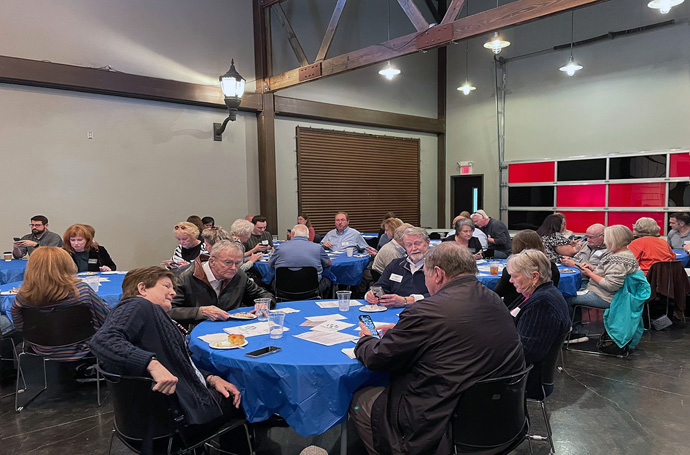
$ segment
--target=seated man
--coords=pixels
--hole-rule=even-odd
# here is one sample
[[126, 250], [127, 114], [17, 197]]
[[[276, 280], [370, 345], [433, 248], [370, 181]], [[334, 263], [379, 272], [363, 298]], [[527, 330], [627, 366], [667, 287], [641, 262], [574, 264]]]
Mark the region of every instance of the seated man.
[[402, 241], [408, 256], [391, 261], [385, 269], [380, 278], [374, 285], [382, 287], [384, 295], [379, 298], [375, 296], [371, 290], [364, 295], [368, 303], [379, 303], [386, 306], [397, 307], [408, 305], [429, 296], [425, 283], [423, 270], [424, 264], [424, 255], [428, 251], [430, 242], [428, 234], [423, 228], [413, 227], [404, 230]]
[[493, 250], [495, 258], [506, 258], [510, 255], [511, 239], [507, 226], [499, 220], [491, 218], [482, 210], [477, 210], [470, 218], [478, 228], [486, 234], [488, 245], [488, 249]]
[[[402, 239], [405, 231], [413, 226], [407, 223], [403, 224], [400, 224], [393, 230], [391, 238], [392, 240], [382, 247], [378, 252], [374, 259], [372, 266], [372, 270], [378, 273], [375, 279], [376, 282], [385, 269], [393, 260], [403, 258], [406, 254]], [[396, 224], [394, 220], [400, 220], [393, 218], [386, 221], [386, 230], [390, 230], [391, 227]]]
[[243, 415], [239, 409], [240, 393], [236, 386], [213, 374], [201, 373], [191, 361], [187, 351], [184, 335], [165, 313], [171, 308], [171, 301], [175, 295], [172, 282], [174, 278], [173, 273], [160, 267], [148, 267], [131, 270], [124, 278], [122, 300], [110, 314], [105, 323], [88, 342], [89, 348], [98, 358], [103, 368], [110, 373], [139, 376], [151, 376], [156, 383], [151, 390], [169, 395], [176, 393], [189, 426], [182, 431], [186, 433], [208, 429], [208, 425], [214, 423], [220, 424], [231, 417]]
[[269, 249], [273, 246], [272, 235], [266, 230], [267, 224], [267, 218], [259, 215], [253, 217], [251, 221], [254, 227], [248, 240], [244, 241], [244, 248], [246, 252], [256, 252], [258, 247], [258, 251], [265, 251]]
[[372, 255], [376, 254], [377, 250], [369, 246], [362, 236], [359, 231], [349, 227], [349, 218], [347, 212], [338, 212], [335, 217], [335, 224], [336, 228], [328, 232], [321, 241], [322, 246], [333, 251], [346, 251], [346, 248], [352, 247], [357, 251], [365, 251]]
[[319, 281], [319, 291], [322, 296], [326, 295], [330, 289], [331, 285], [331, 281], [327, 278], [322, 277], [323, 269], [331, 265], [332, 262], [323, 248], [318, 245], [308, 240], [309, 230], [307, 226], [299, 224], [292, 228], [292, 239], [278, 247], [269, 262], [270, 266], [275, 268], [282, 267], [313, 267], [317, 270]]
[[425, 257], [424, 273], [430, 297], [408, 307], [400, 313], [399, 323], [387, 329], [379, 341], [360, 323], [361, 337], [355, 349], [356, 356], [368, 369], [391, 373], [387, 387], [365, 387], [354, 394], [349, 413], [369, 454], [450, 454], [452, 443], [449, 432], [451, 417], [461, 394], [479, 380], [518, 373], [525, 368], [522, 344], [514, 323], [506, 307], [495, 294], [478, 281], [476, 262], [468, 250], [453, 242], [446, 242], [430, 250]]
[[42, 215], [37, 215], [32, 217], [30, 223], [31, 233], [23, 236], [20, 240], [14, 241], [13, 246], [13, 254], [14, 258], [20, 258], [26, 255], [30, 255], [34, 250], [40, 246], [47, 246], [62, 247], [63, 243], [62, 238], [57, 234], [48, 230], [48, 219]]
[[[565, 256], [561, 258], [561, 262], [568, 267], [580, 267], [584, 262], [591, 265], [596, 268], [607, 250], [604, 241], [604, 232], [605, 226], [597, 223], [588, 227], [585, 234], [586, 241], [575, 255], [571, 258]], [[590, 279], [584, 274], [582, 276], [582, 284], [581, 289], [585, 289]]]
[[229, 317], [226, 311], [243, 306], [253, 306], [255, 298], [271, 298], [275, 302], [272, 294], [256, 285], [253, 281], [248, 279], [247, 275], [239, 269], [243, 262], [243, 255], [242, 246], [232, 241], [224, 240], [214, 244], [210, 257], [200, 256], [187, 268], [178, 275], [178, 282], [175, 288], [176, 295], [172, 303], [172, 309], [167, 313], [171, 318], [182, 324], [191, 324], [205, 319], [214, 320], [225, 320]]

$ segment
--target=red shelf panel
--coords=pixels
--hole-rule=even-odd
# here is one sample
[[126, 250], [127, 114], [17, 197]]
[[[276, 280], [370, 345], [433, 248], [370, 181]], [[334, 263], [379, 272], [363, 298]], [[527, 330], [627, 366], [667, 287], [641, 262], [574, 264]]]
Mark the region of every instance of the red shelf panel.
[[597, 223], [601, 224], [605, 224], [605, 213], [602, 211], [591, 212], [581, 211], [560, 211], [566, 218], [566, 225], [568, 230], [577, 233], [582, 233], [586, 232], [587, 228], [593, 224]]
[[662, 207], [666, 206], [666, 183], [642, 183], [638, 184], [609, 184], [609, 207]]
[[602, 184], [595, 185], [585, 185], [559, 186], [557, 189], [557, 207], [605, 207], [605, 197], [606, 185]]
[[680, 153], [678, 154], [670, 154], [670, 177], [690, 177], [690, 153]]
[[608, 226], [618, 224], [624, 225], [628, 227], [632, 230], [634, 224], [640, 217], [649, 217], [654, 219], [661, 228], [660, 235], [665, 235], [664, 212], [609, 212]]
[[555, 177], [555, 162], [537, 162], [535, 163], [529, 163], [509, 164], [509, 183], [522, 183], [545, 182], [553, 182]]

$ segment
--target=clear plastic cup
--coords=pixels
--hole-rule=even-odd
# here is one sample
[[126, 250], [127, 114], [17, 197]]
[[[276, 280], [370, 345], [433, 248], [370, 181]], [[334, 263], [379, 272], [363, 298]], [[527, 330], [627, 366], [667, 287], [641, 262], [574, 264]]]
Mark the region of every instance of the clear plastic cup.
[[349, 311], [350, 303], [351, 291], [337, 291], [336, 295], [337, 294], [339, 309], [341, 312], [345, 312]]
[[270, 311], [268, 317], [270, 339], [278, 339], [282, 337], [284, 325], [285, 313], [283, 312]]
[[254, 300], [255, 304], [254, 308], [256, 312], [258, 322], [259, 321], [267, 321], [268, 319], [271, 300], [270, 298], [259, 298]]
[[346, 248], [346, 254], [348, 257], [352, 257], [354, 252], [354, 248], [350, 247]]

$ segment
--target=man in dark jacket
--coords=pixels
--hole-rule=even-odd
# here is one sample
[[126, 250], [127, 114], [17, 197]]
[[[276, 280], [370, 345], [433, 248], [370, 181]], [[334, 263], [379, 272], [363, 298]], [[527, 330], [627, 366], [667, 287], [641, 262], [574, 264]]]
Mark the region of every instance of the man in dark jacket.
[[176, 295], [172, 302], [172, 309], [168, 312], [169, 316], [182, 324], [192, 324], [204, 319], [215, 320], [225, 320], [229, 317], [227, 311], [243, 306], [254, 306], [254, 299], [261, 298], [272, 298], [274, 306], [275, 299], [272, 294], [258, 286], [239, 269], [243, 262], [243, 253], [240, 245], [232, 241], [224, 240], [214, 244], [210, 258], [198, 257], [191, 266], [181, 272], [175, 289]]
[[489, 217], [484, 210], [478, 210], [471, 215], [471, 219], [479, 229], [487, 235], [488, 249], [493, 250], [494, 258], [507, 258], [511, 253], [511, 238], [507, 226], [499, 220]]
[[360, 323], [362, 337], [355, 348], [356, 357], [370, 370], [390, 372], [390, 381], [387, 387], [366, 387], [356, 392], [349, 412], [370, 455], [398, 454], [441, 455], [452, 453], [449, 430], [451, 417], [461, 393], [482, 379], [519, 373], [525, 366], [522, 345], [512, 318], [499, 297], [475, 279], [476, 264], [469, 250], [453, 242], [446, 242], [428, 251], [425, 259], [424, 272], [430, 297], [408, 306], [400, 315], [399, 322], [387, 330], [380, 340], [370, 336], [370, 332]]

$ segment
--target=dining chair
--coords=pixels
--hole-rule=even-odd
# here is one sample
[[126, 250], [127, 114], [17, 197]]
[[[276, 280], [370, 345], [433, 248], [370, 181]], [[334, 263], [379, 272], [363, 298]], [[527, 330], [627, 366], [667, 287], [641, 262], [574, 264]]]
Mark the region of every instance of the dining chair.
[[321, 299], [319, 284], [318, 273], [315, 267], [277, 267], [274, 284], [274, 294], [278, 301], [285, 301], [308, 300]]
[[[650, 298], [645, 303], [645, 309], [647, 316], [647, 327], [660, 330], [673, 324], [668, 317], [668, 310], [672, 299], [677, 309], [676, 316], [681, 321], [685, 322], [686, 299], [690, 291], [690, 282], [681, 261], [676, 261], [655, 262], [650, 268], [646, 276], [647, 280], [650, 284], [651, 290]], [[659, 296], [666, 297], [666, 311], [663, 317], [656, 320], [652, 321], [650, 311], [650, 306]]]

